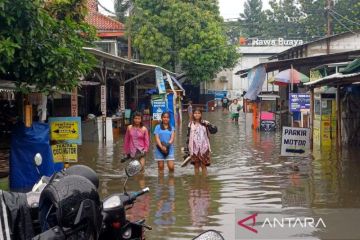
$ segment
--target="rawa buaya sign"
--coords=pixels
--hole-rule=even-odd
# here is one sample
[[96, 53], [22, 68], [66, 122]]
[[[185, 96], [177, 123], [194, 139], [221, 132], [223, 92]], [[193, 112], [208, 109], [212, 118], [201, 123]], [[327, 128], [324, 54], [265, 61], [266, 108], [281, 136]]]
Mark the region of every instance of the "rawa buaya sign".
[[303, 40], [289, 39], [280, 38], [274, 39], [263, 39], [255, 38], [251, 38], [246, 40], [247, 44], [245, 45], [256, 46], [296, 46], [301, 45], [305, 42]]

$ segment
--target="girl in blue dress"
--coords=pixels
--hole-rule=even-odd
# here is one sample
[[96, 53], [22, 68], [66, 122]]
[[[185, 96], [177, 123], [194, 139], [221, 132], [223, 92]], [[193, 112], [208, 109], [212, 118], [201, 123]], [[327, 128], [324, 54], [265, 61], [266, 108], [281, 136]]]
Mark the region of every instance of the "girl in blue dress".
[[155, 159], [158, 163], [158, 169], [161, 173], [164, 169], [164, 163], [166, 160], [169, 171], [172, 172], [174, 171], [174, 146], [173, 146], [175, 135], [175, 128], [170, 125], [170, 115], [167, 111], [161, 114], [161, 123], [156, 126], [154, 131], [156, 144], [155, 153]]

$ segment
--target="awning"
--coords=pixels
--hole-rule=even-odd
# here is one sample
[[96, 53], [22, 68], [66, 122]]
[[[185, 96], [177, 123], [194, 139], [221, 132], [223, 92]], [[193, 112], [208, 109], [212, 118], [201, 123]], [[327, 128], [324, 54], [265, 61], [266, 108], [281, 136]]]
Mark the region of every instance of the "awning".
[[115, 72], [119, 72], [124, 71], [129, 73], [133, 75], [137, 75], [147, 71], [150, 70], [155, 70], [157, 68], [161, 69], [164, 73], [169, 73], [170, 75], [174, 75], [176, 74], [166, 69], [156, 65], [140, 63], [129, 60], [125, 58], [120, 57], [104, 52], [94, 48], [90, 48], [84, 47], [83, 49], [93, 54], [99, 60], [105, 60], [102, 62], [100, 61], [99, 64], [104, 64], [104, 65], [98, 67], [106, 67], [111, 70]]
[[327, 76], [314, 81], [309, 82], [304, 84], [305, 86], [314, 87], [312, 88], [320, 87], [326, 85], [330, 86], [343, 85], [347, 85], [355, 83], [360, 83], [360, 72], [358, 73], [346, 74], [338, 73]]
[[[299, 58], [283, 60], [261, 63], [253, 67], [254, 68], [261, 66], [265, 66], [266, 72], [270, 72], [278, 70], [282, 70], [291, 67], [291, 65], [295, 68], [306, 67], [313, 68], [322, 64], [332, 63], [339, 62], [343, 62], [356, 59], [360, 56], [360, 50], [354, 50], [356, 51], [351, 51], [332, 54], [315, 56], [303, 58]], [[248, 73], [250, 69], [244, 69], [237, 72], [236, 71], [236, 75], [240, 75]]]
[[260, 100], [266, 100], [270, 101], [271, 100], [273, 101], [280, 97], [279, 95], [267, 94], [262, 94], [257, 96], [260, 98], [262, 99]]

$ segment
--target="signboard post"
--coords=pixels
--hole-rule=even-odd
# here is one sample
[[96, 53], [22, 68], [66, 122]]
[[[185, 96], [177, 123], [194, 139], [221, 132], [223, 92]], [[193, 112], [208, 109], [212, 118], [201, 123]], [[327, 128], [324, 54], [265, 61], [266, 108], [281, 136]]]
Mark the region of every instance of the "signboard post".
[[122, 85], [120, 87], [120, 109], [121, 113], [124, 113], [125, 111], [125, 87], [126, 86]]
[[281, 156], [292, 156], [305, 157], [309, 154], [310, 148], [310, 129], [306, 128], [305, 128], [283, 127], [282, 136], [281, 152]]
[[102, 115], [105, 115], [106, 117], [106, 109], [107, 111], [106, 106], [106, 85], [101, 85], [101, 109]]
[[77, 88], [74, 88], [71, 95], [71, 116], [74, 117], [78, 116], [78, 95], [77, 97], [78, 93]]

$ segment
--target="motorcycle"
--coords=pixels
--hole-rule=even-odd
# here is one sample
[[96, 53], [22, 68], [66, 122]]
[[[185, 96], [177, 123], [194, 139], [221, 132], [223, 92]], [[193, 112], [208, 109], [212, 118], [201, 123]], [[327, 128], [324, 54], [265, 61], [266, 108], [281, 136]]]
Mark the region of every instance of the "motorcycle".
[[[144, 229], [150, 229], [152, 228], [144, 224], [145, 220], [140, 220], [135, 222], [131, 222], [126, 219], [126, 210], [133, 205], [138, 197], [150, 191], [148, 187], [136, 192], [128, 193], [126, 190], [126, 183], [129, 177], [134, 176], [141, 171], [141, 163], [133, 158], [125, 168], [127, 178], [124, 184], [124, 194], [114, 194], [101, 201], [97, 190], [99, 183], [97, 175], [91, 168], [80, 165], [76, 165], [60, 172], [54, 174], [50, 177], [43, 176], [33, 187], [31, 192], [25, 193], [15, 193], [0, 191], [0, 203], [2, 207], [0, 210], [0, 239], [4, 239], [8, 240], [13, 239], [42, 239], [46, 240], [59, 239], [144, 239]], [[36, 154], [34, 161], [37, 168], [41, 165], [42, 159], [40, 154]]]

